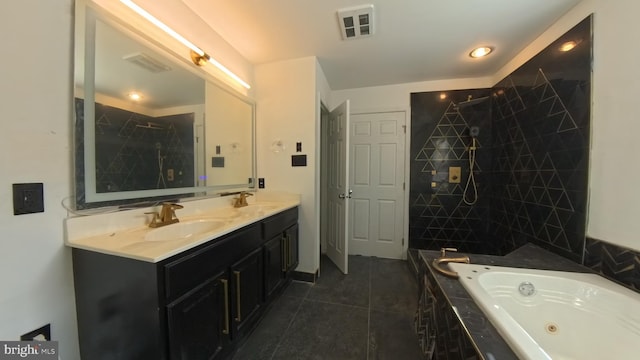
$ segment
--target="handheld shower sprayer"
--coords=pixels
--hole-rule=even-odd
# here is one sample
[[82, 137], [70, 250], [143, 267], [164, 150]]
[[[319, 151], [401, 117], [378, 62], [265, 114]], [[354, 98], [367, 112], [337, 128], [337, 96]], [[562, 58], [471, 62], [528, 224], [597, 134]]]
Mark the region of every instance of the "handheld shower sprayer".
[[[469, 174], [466, 185], [464, 191], [463, 197], [463, 201], [468, 205], [472, 205], [476, 203], [478, 196], [477, 189], [477, 185], [475, 181], [474, 172], [476, 153], [477, 146], [476, 145], [478, 135], [479, 137], [480, 128], [477, 126], [471, 126], [469, 129], [469, 135], [472, 141], [470, 146], [468, 150], [469, 156]], [[468, 197], [467, 194], [471, 185], [473, 192], [473, 196]]]

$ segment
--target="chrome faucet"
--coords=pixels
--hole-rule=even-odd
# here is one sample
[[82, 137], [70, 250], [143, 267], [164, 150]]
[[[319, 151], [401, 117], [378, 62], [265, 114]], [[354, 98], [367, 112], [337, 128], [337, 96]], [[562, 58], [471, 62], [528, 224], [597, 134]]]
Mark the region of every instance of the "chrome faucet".
[[163, 203], [160, 212], [150, 212], [145, 214], [152, 214], [153, 218], [149, 224], [149, 227], [154, 228], [160, 227], [179, 222], [179, 220], [176, 215], [175, 210], [184, 208], [183, 206], [178, 204], [172, 203]]
[[457, 252], [457, 248], [441, 248], [441, 253], [439, 258], [435, 259], [432, 263], [433, 269], [442, 274], [456, 279], [459, 277], [457, 272], [452, 271], [443, 269], [440, 265], [450, 263], [452, 262], [457, 263], [470, 263], [470, 260], [468, 256], [455, 257], [449, 258], [446, 253], [448, 251], [453, 252]]
[[248, 206], [248, 204], [246, 199], [248, 196], [252, 196], [254, 195], [250, 193], [245, 191], [243, 191], [238, 194], [238, 197], [234, 198], [233, 205], [233, 207], [238, 208]]

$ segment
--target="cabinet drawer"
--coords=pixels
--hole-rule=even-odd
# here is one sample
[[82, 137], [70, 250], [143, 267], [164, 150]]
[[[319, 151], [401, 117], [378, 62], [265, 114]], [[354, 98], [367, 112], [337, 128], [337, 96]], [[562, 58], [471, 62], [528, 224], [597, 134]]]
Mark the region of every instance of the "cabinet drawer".
[[264, 220], [262, 224], [263, 236], [264, 239], [271, 239], [279, 234], [283, 233], [283, 230], [296, 223], [298, 218], [298, 208], [296, 207], [285, 211], [281, 213], [268, 218]]
[[165, 286], [166, 298], [170, 301], [205, 281], [221, 271], [231, 263], [250, 251], [260, 246], [261, 242], [259, 225], [253, 225], [237, 231], [222, 238], [213, 240], [212, 243], [180, 257], [167, 263], [164, 267]]

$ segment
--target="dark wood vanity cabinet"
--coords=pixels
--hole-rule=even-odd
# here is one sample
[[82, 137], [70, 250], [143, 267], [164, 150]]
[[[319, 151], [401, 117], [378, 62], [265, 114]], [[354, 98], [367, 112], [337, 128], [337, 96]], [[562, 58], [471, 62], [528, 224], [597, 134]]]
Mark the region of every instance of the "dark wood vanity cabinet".
[[233, 311], [234, 337], [240, 337], [246, 334], [257, 320], [264, 301], [264, 288], [263, 251], [262, 247], [255, 250], [238, 262], [231, 266], [231, 276], [233, 287], [234, 302], [232, 305]]
[[292, 209], [271, 217], [263, 222], [263, 237], [269, 239], [265, 245], [265, 297], [268, 299], [275, 295], [281, 288], [284, 284], [291, 280], [291, 274], [298, 264], [298, 238], [297, 209]]
[[230, 342], [230, 337], [228, 301], [229, 296], [228, 273], [223, 272], [193, 289], [183, 296], [167, 306], [167, 318], [168, 342], [171, 359], [214, 359], [220, 357]]
[[[176, 255], [157, 263], [143, 261], [74, 248], [73, 259], [77, 314], [81, 357], [85, 359], [120, 359], [213, 360], [228, 358], [241, 339], [249, 333], [263, 314], [267, 304], [274, 297], [268, 296], [270, 286], [283, 287], [288, 278], [288, 274], [297, 262], [297, 208], [293, 208]], [[274, 260], [279, 266], [274, 274], [272, 267]], [[272, 237], [267, 238], [265, 228]]]

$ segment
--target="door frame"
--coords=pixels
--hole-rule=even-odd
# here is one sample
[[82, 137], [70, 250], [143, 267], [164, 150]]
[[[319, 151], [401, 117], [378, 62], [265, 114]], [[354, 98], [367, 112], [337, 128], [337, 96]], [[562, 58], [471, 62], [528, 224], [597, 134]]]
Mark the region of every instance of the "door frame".
[[[324, 212], [326, 208], [322, 206], [323, 196], [326, 196], [325, 181], [323, 184], [323, 179], [326, 175], [325, 167], [326, 165], [326, 148], [325, 139], [326, 123], [323, 123], [322, 112], [330, 113], [329, 108], [318, 93], [317, 102], [318, 106], [317, 143], [318, 149], [317, 153], [321, 155], [317, 171], [318, 185], [318, 201], [316, 206], [318, 217], [317, 223], [319, 224], [317, 233], [318, 245], [317, 254], [318, 276], [320, 273], [320, 257], [326, 249], [326, 240], [322, 228], [324, 226], [326, 214]], [[405, 154], [404, 158], [405, 164], [405, 186], [404, 199], [405, 203], [404, 212], [403, 237], [404, 235], [403, 254], [402, 258], [406, 260], [409, 244], [409, 233], [410, 183], [410, 170], [411, 128], [411, 106], [401, 107], [385, 107], [357, 108], [351, 107], [350, 114], [384, 113], [387, 112], [404, 112], [406, 129], [405, 134]]]
[[403, 236], [404, 240], [402, 250], [402, 259], [406, 261], [408, 252], [409, 238], [409, 228], [410, 188], [410, 167], [411, 161], [410, 157], [411, 143], [411, 111], [410, 106], [406, 107], [395, 107], [351, 108], [350, 114], [354, 115], [380, 113], [400, 112], [404, 112], [405, 116], [405, 143], [404, 156], [405, 168], [404, 181], [405, 185], [404, 198], [405, 205], [404, 207], [403, 230]]
[[[404, 172], [403, 177], [404, 187], [402, 196], [402, 200], [404, 205], [402, 209], [402, 251], [401, 258], [406, 260], [409, 240], [409, 223], [408, 219], [409, 213], [409, 181], [411, 173], [410, 169], [406, 168], [412, 163], [409, 158], [410, 152], [410, 144], [407, 144], [411, 134], [409, 125], [411, 113], [406, 109], [392, 110], [388, 108], [381, 110], [355, 110], [350, 113], [351, 116], [366, 115], [372, 115], [392, 113], [400, 113], [404, 114], [404, 147], [402, 157]], [[353, 146], [353, 132], [351, 132], [350, 137], [349, 146]], [[349, 171], [353, 170], [354, 163], [350, 161], [349, 166], [350, 166]], [[350, 217], [349, 220], [352, 224], [356, 217]], [[349, 182], [353, 181], [353, 178], [349, 178]], [[351, 241], [351, 233], [348, 240]], [[349, 211], [353, 211], [352, 207]], [[352, 225], [349, 229], [353, 229]], [[350, 124], [353, 125], [353, 120]], [[348, 185], [351, 189], [351, 184]]]

